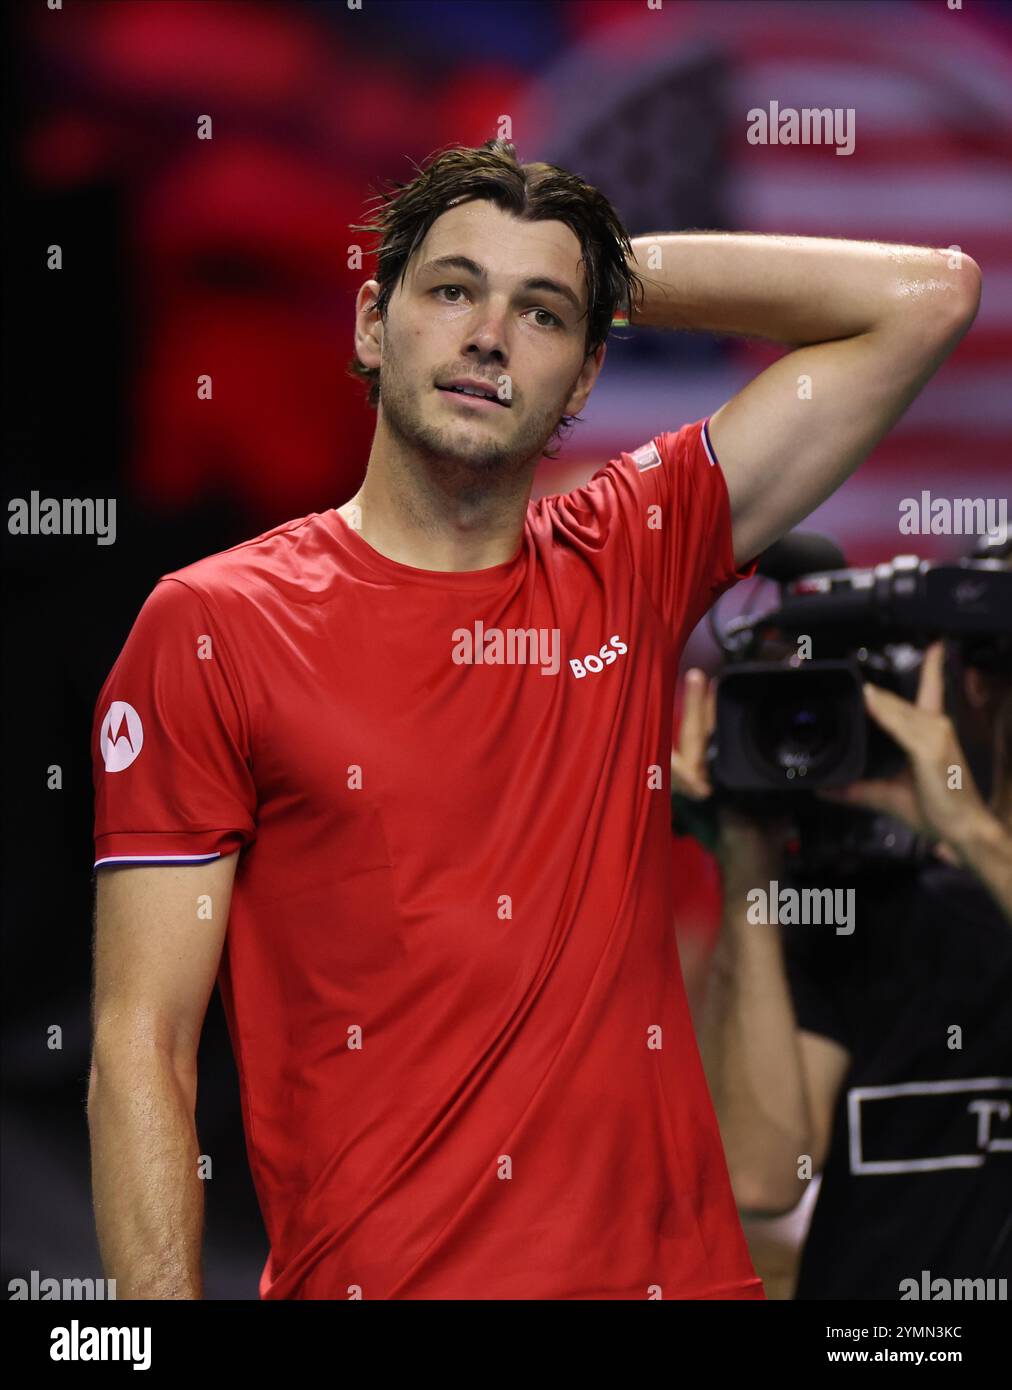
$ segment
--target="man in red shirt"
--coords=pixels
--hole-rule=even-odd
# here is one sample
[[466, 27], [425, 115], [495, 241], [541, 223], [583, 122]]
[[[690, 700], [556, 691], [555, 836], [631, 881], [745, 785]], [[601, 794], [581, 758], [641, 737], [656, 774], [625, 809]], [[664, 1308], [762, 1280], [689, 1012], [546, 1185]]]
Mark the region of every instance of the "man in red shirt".
[[[717, 595], [751, 569], [752, 558], [838, 487], [895, 420], [972, 322], [980, 289], [977, 266], [935, 250], [807, 239], [703, 234], [627, 238], [607, 201], [572, 174], [518, 162], [509, 144], [445, 152], [384, 203], [378, 273], [357, 296], [355, 358], [379, 413], [365, 481], [355, 497], [162, 577], [146, 600], [95, 709], [97, 921], [94, 1049], [89, 1100], [97, 1220], [103, 1260], [124, 1298], [200, 1298], [202, 1206], [194, 1116], [196, 1050], [208, 997], [218, 977], [237, 1063], [248, 1152], [271, 1249], [260, 1287], [262, 1298], [675, 1299], [763, 1298], [746, 1249], [689, 1017], [673, 932], [668, 787], [674, 681], [682, 643]], [[641, 442], [572, 493], [529, 502], [534, 469], [551, 438], [584, 406], [603, 363], [608, 326], [623, 305], [634, 323], [756, 335], [798, 345], [709, 418]]]

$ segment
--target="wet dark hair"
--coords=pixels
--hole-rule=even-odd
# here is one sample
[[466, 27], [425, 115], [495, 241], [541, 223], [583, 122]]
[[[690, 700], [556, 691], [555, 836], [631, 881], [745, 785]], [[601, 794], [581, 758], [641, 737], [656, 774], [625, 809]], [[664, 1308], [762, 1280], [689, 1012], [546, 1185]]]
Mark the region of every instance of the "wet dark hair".
[[[585, 352], [588, 356], [606, 341], [614, 317], [639, 303], [643, 292], [642, 282], [625, 261], [631, 250], [628, 234], [609, 200], [579, 176], [545, 163], [520, 164], [513, 143], [495, 138], [478, 147], [456, 146], [431, 157], [409, 184], [393, 182], [372, 200], [380, 205], [372, 221], [351, 225], [351, 230], [376, 234], [377, 280], [381, 288], [376, 302], [384, 321], [395, 286], [404, 281], [409, 262], [437, 218], [457, 203], [482, 198], [524, 221], [557, 220], [568, 226], [579, 240], [588, 293]], [[379, 369], [363, 365], [356, 354], [349, 363], [348, 373], [369, 382], [368, 404], [377, 407], [380, 398]], [[563, 416], [552, 438], [569, 429], [576, 417]], [[546, 449], [545, 458], [557, 456]]]

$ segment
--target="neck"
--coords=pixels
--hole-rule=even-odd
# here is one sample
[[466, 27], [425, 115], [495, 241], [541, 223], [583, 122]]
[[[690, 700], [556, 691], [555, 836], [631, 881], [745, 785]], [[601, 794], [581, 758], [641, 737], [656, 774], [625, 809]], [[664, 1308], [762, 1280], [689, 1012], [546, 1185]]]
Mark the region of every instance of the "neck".
[[511, 560], [520, 546], [536, 459], [485, 469], [434, 457], [392, 436], [380, 412], [364, 481], [355, 496], [337, 510], [358, 529], [365, 542], [385, 557], [416, 568], [451, 572], [488, 569]]

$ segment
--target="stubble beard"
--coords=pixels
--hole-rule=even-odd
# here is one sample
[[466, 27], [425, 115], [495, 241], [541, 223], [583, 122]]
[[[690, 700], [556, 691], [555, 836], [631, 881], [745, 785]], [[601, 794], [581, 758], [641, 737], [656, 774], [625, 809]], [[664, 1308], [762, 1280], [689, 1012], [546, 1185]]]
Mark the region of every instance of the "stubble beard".
[[[498, 426], [484, 427], [482, 415], [475, 411], [475, 420], [470, 425], [462, 411], [457, 424], [435, 425], [424, 421], [421, 399], [389, 365], [381, 372], [381, 398], [384, 420], [393, 435], [439, 470], [454, 473], [464, 471], [483, 476], [511, 476], [539, 458], [563, 418], [554, 410], [524, 420], [520, 430], [499, 441], [493, 432]], [[434, 386], [426, 388], [436, 397]], [[517, 407], [496, 407], [506, 411]]]

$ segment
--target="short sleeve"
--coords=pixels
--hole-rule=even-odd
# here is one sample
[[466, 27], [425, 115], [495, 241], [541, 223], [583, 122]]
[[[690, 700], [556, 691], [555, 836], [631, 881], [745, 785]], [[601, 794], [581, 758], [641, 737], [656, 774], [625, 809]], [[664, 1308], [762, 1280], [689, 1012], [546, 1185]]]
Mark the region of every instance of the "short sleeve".
[[666, 628], [683, 641], [720, 594], [755, 571], [755, 559], [739, 569], [734, 562], [730, 505], [725, 479], [710, 442], [705, 419], [661, 434], [612, 462], [596, 477], [610, 476], [628, 534], [634, 563]]
[[97, 699], [92, 728], [92, 759], [95, 796], [95, 865], [205, 862], [245, 846], [256, 837], [256, 799], [248, 725], [233, 652], [205, 600], [181, 580], [162, 578], [145, 602]]

